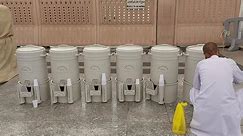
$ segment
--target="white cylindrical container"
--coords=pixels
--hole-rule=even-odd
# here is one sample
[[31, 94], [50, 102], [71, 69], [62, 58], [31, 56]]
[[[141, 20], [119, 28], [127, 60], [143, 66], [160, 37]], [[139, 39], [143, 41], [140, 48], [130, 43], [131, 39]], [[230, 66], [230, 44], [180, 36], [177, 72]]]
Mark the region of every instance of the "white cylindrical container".
[[186, 59], [185, 64], [184, 81], [184, 85], [183, 96], [186, 101], [190, 102], [190, 100], [189, 93], [193, 83], [194, 75], [196, 67], [198, 62], [204, 59], [203, 48], [204, 44], [197, 44], [199, 45], [188, 46], [186, 49]]
[[193, 82], [194, 75], [196, 67], [198, 62], [204, 59], [203, 48], [203, 44], [197, 44], [199, 45], [190, 46], [186, 48], [186, 56], [185, 67], [184, 80], [187, 82], [192, 84]]
[[[143, 65], [142, 59], [143, 49], [141, 46], [133, 45], [121, 45], [116, 49], [117, 57], [117, 67], [116, 65], [117, 73], [117, 77], [118, 83], [126, 83], [126, 81], [128, 81], [134, 85], [135, 85], [136, 81], [137, 78], [139, 80], [137, 81], [142, 81], [142, 77], [143, 71], [142, 67]], [[135, 99], [135, 97], [131, 95], [126, 95], [124, 100], [127, 101], [134, 101]], [[141, 94], [139, 94], [139, 97], [143, 95]]]
[[135, 82], [136, 79], [138, 79], [142, 80], [142, 59], [143, 49], [141, 46], [131, 45], [121, 45], [123, 46], [119, 46], [116, 50], [117, 54], [117, 77], [119, 81], [123, 81], [124, 82], [129, 78], [130, 78]]
[[108, 80], [110, 77], [110, 48], [105, 46], [99, 45], [91, 45], [93, 46], [88, 46], [84, 48], [83, 52], [84, 56], [84, 72], [85, 80], [89, 82], [90, 82], [94, 79], [101, 79], [102, 73], [105, 73]]
[[[71, 79], [72, 88], [72, 92], [73, 98], [74, 101], [80, 98], [80, 92], [81, 94], [80, 88], [80, 84], [79, 82], [80, 78], [79, 73], [78, 54], [78, 50], [76, 47], [64, 45], [60, 45], [60, 46], [53, 47], [50, 49], [50, 53], [51, 71], [52, 79], [55, 84], [57, 84], [62, 80], [68, 81], [67, 80], [67, 79]], [[68, 101], [67, 95], [66, 97], [60, 97], [58, 98], [58, 102], [63, 103], [67, 103]]]
[[[50, 95], [49, 88], [49, 84], [46, 60], [46, 55], [45, 48], [39, 46], [29, 45], [27, 46], [21, 47], [16, 50], [17, 62], [18, 71], [19, 75], [19, 79], [21, 83], [23, 83], [27, 80], [29, 80], [33, 86], [34, 82], [34, 80], [37, 79], [39, 87], [40, 98], [42, 102], [48, 99], [49, 99]], [[26, 103], [32, 103], [33, 99], [34, 98], [26, 98]]]
[[[151, 52], [151, 80], [155, 86], [159, 84], [160, 76], [161, 75], [163, 75], [164, 79], [165, 86], [164, 91], [164, 102], [166, 103], [170, 103], [176, 101], [177, 97], [177, 90], [178, 70], [179, 48], [177, 48], [177, 47], [165, 44], [161, 45], [159, 45], [152, 47]], [[155, 101], [157, 100], [153, 98], [157, 98], [157, 96], [152, 96], [151, 99]]]
[[160, 76], [162, 74], [164, 75], [165, 83], [173, 83], [177, 82], [178, 78], [178, 60], [179, 48], [169, 45], [160, 45], [152, 47], [151, 52], [151, 79], [155, 85], [158, 85]]
[[[102, 76], [102, 74], [103, 72], [106, 76], [106, 78], [109, 82], [110, 78], [110, 48], [102, 45], [92, 45], [90, 46], [86, 46], [83, 51], [84, 59], [84, 75], [86, 83], [90, 83], [93, 81], [91, 80], [97, 79], [101, 85]], [[101, 96], [92, 96], [92, 100], [90, 101], [97, 102], [101, 102]], [[107, 95], [109, 100], [111, 97], [111, 91], [109, 87], [108, 88], [107, 90], [106, 90], [108, 94]]]

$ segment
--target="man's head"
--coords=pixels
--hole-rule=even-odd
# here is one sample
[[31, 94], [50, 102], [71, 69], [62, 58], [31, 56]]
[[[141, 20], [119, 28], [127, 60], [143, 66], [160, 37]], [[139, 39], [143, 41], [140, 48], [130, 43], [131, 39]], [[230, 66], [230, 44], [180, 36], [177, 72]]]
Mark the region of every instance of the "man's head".
[[206, 59], [209, 58], [214, 55], [219, 55], [219, 53], [218, 49], [217, 44], [212, 42], [210, 42], [206, 43], [203, 47], [203, 52], [205, 56]]

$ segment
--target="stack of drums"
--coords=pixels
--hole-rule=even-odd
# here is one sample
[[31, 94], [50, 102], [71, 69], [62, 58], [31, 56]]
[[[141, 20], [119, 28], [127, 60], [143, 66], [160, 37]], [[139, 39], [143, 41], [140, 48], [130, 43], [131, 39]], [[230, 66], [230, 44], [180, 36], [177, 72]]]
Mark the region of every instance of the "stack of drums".
[[[131, 45], [124, 45], [117, 47], [116, 51], [117, 55], [117, 77], [118, 82], [125, 83], [128, 81], [126, 80], [132, 80], [132, 83], [135, 85], [136, 80], [139, 79], [139, 81], [142, 81], [142, 77], [143, 71], [142, 67], [143, 65], [142, 59], [143, 49], [141, 46]], [[124, 100], [127, 101], [135, 101], [135, 96], [130, 95], [126, 95]], [[142, 95], [142, 91], [140, 91], [140, 94], [137, 94], [141, 97], [139, 98], [141, 101]], [[120, 93], [119, 91], [118, 94]], [[137, 99], [136, 101], [138, 101]]]
[[[177, 97], [178, 77], [178, 60], [179, 48], [178, 48], [174, 46], [163, 44], [164, 45], [160, 45], [152, 47], [151, 52], [152, 57], [151, 64], [151, 80], [155, 86], [158, 86], [159, 85], [160, 75], [163, 75], [164, 79], [164, 102], [167, 103], [171, 103], [176, 101]], [[158, 96], [153, 96], [152, 95], [151, 100], [158, 102]]]
[[[102, 74], [105, 74], [106, 78], [107, 88], [107, 90], [101, 90], [102, 92], [100, 96], [91, 96], [91, 101], [94, 102], [105, 102], [111, 99], [110, 74], [110, 48], [102, 45], [92, 45], [84, 48], [83, 52], [84, 58], [84, 69], [85, 83], [91, 85], [94, 80], [97, 80], [100, 85], [102, 81]], [[106, 99], [102, 100], [102, 98], [103, 97]], [[106, 95], [107, 96], [102, 96], [102, 95]]]
[[[64, 45], [59, 45], [61, 46], [53, 47], [50, 50], [51, 74], [52, 76], [52, 79], [54, 84], [59, 84], [61, 80], [63, 80], [67, 81], [67, 79], [71, 79], [72, 87], [72, 97], [73, 101], [74, 101], [80, 98], [80, 92], [81, 94], [80, 87], [80, 78], [79, 73], [78, 54], [78, 50], [76, 47]], [[67, 96], [63, 97], [58, 97], [58, 102], [61, 103], [66, 103], [69, 101], [68, 100]]]
[[189, 93], [190, 95], [190, 90], [192, 87], [194, 76], [195, 70], [198, 62], [204, 59], [203, 49], [203, 45], [205, 44], [197, 44], [199, 45], [188, 46], [186, 49], [186, 53], [185, 70], [184, 76], [183, 91], [183, 96], [185, 101], [190, 102], [190, 98]]
[[[39, 87], [40, 100], [43, 101], [49, 99], [50, 95], [49, 91], [48, 74], [46, 64], [46, 55], [45, 48], [37, 46], [32, 45], [28, 45], [28, 46], [21, 47], [17, 49], [16, 53], [17, 59], [17, 64], [19, 76], [20, 83], [24, 85], [25, 81], [30, 81], [32, 88], [34, 83], [33, 83], [35, 79], [37, 79]], [[28, 98], [25, 99], [26, 104], [27, 103], [32, 103], [33, 97], [35, 96]]]

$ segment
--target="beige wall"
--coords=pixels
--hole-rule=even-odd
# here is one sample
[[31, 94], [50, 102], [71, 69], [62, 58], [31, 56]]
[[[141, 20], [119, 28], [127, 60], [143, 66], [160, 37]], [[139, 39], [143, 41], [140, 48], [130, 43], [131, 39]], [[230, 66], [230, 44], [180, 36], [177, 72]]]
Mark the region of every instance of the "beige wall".
[[[199, 43], [203, 43], [209, 41], [213, 41], [218, 43], [222, 43], [222, 40], [220, 36], [223, 30], [223, 21], [229, 18], [233, 17], [237, 17], [239, 13], [240, 0], [159, 0], [158, 4], [159, 3], [164, 3], [158, 6], [158, 10], [168, 14], [174, 14], [170, 18], [158, 15], [158, 28], [163, 28], [158, 30], [157, 34], [158, 43], [168, 42], [168, 39], [174, 38], [173, 43], [177, 45], [186, 45]], [[169, 23], [166, 24], [165, 22], [171, 22]], [[162, 8], [166, 6], [168, 8]], [[174, 24], [174, 27], [170, 25]], [[170, 37], [165, 39], [164, 37]], [[171, 36], [172, 32], [174, 35]], [[173, 10], [175, 7], [175, 11]], [[174, 33], [173, 32], [174, 29]]]
[[180, 45], [186, 45], [206, 42], [207, 41], [212, 41], [221, 43], [220, 34], [223, 30], [222, 24], [225, 19], [239, 16], [240, 0], [146, 0], [146, 5], [145, 10], [126, 10], [126, 0], [41, 0], [0, 0], [0, 3], [10, 7], [13, 15], [15, 27], [15, 34], [18, 44], [54, 45], [64, 43], [74, 45], [86, 45], [95, 43], [99, 43], [109, 45], [116, 45], [128, 43], [131, 43], [143, 45], [151, 45], [165, 43]]
[[[239, 17], [243, 17], [243, 0], [241, 0], [241, 4], [240, 9]], [[243, 29], [243, 22], [241, 22], [240, 25], [240, 30], [241, 34], [239, 35], [242, 35]]]
[[240, 11], [240, 17], [243, 17], [243, 0], [241, 0]]
[[157, 43], [165, 43], [172, 44], [174, 43], [175, 33], [175, 28], [176, 10], [176, 0], [158, 0], [158, 8], [157, 25]]

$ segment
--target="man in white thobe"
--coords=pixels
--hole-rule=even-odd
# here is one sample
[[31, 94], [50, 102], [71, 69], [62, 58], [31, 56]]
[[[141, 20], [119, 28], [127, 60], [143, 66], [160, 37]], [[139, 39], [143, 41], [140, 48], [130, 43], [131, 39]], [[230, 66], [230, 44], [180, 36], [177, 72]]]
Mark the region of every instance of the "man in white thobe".
[[218, 57], [219, 53], [218, 51], [217, 44], [211, 42], [204, 44], [203, 51], [206, 59], [200, 61], [197, 65], [194, 78], [193, 87], [190, 92], [190, 98], [193, 105], [194, 109], [192, 120], [190, 125], [192, 133], [198, 136], [241, 136], [240, 119], [241, 121], [240, 109], [240, 105], [237, 96], [233, 87], [233, 83], [238, 83], [243, 81], [243, 71], [241, 71], [234, 61], [230, 59]]

